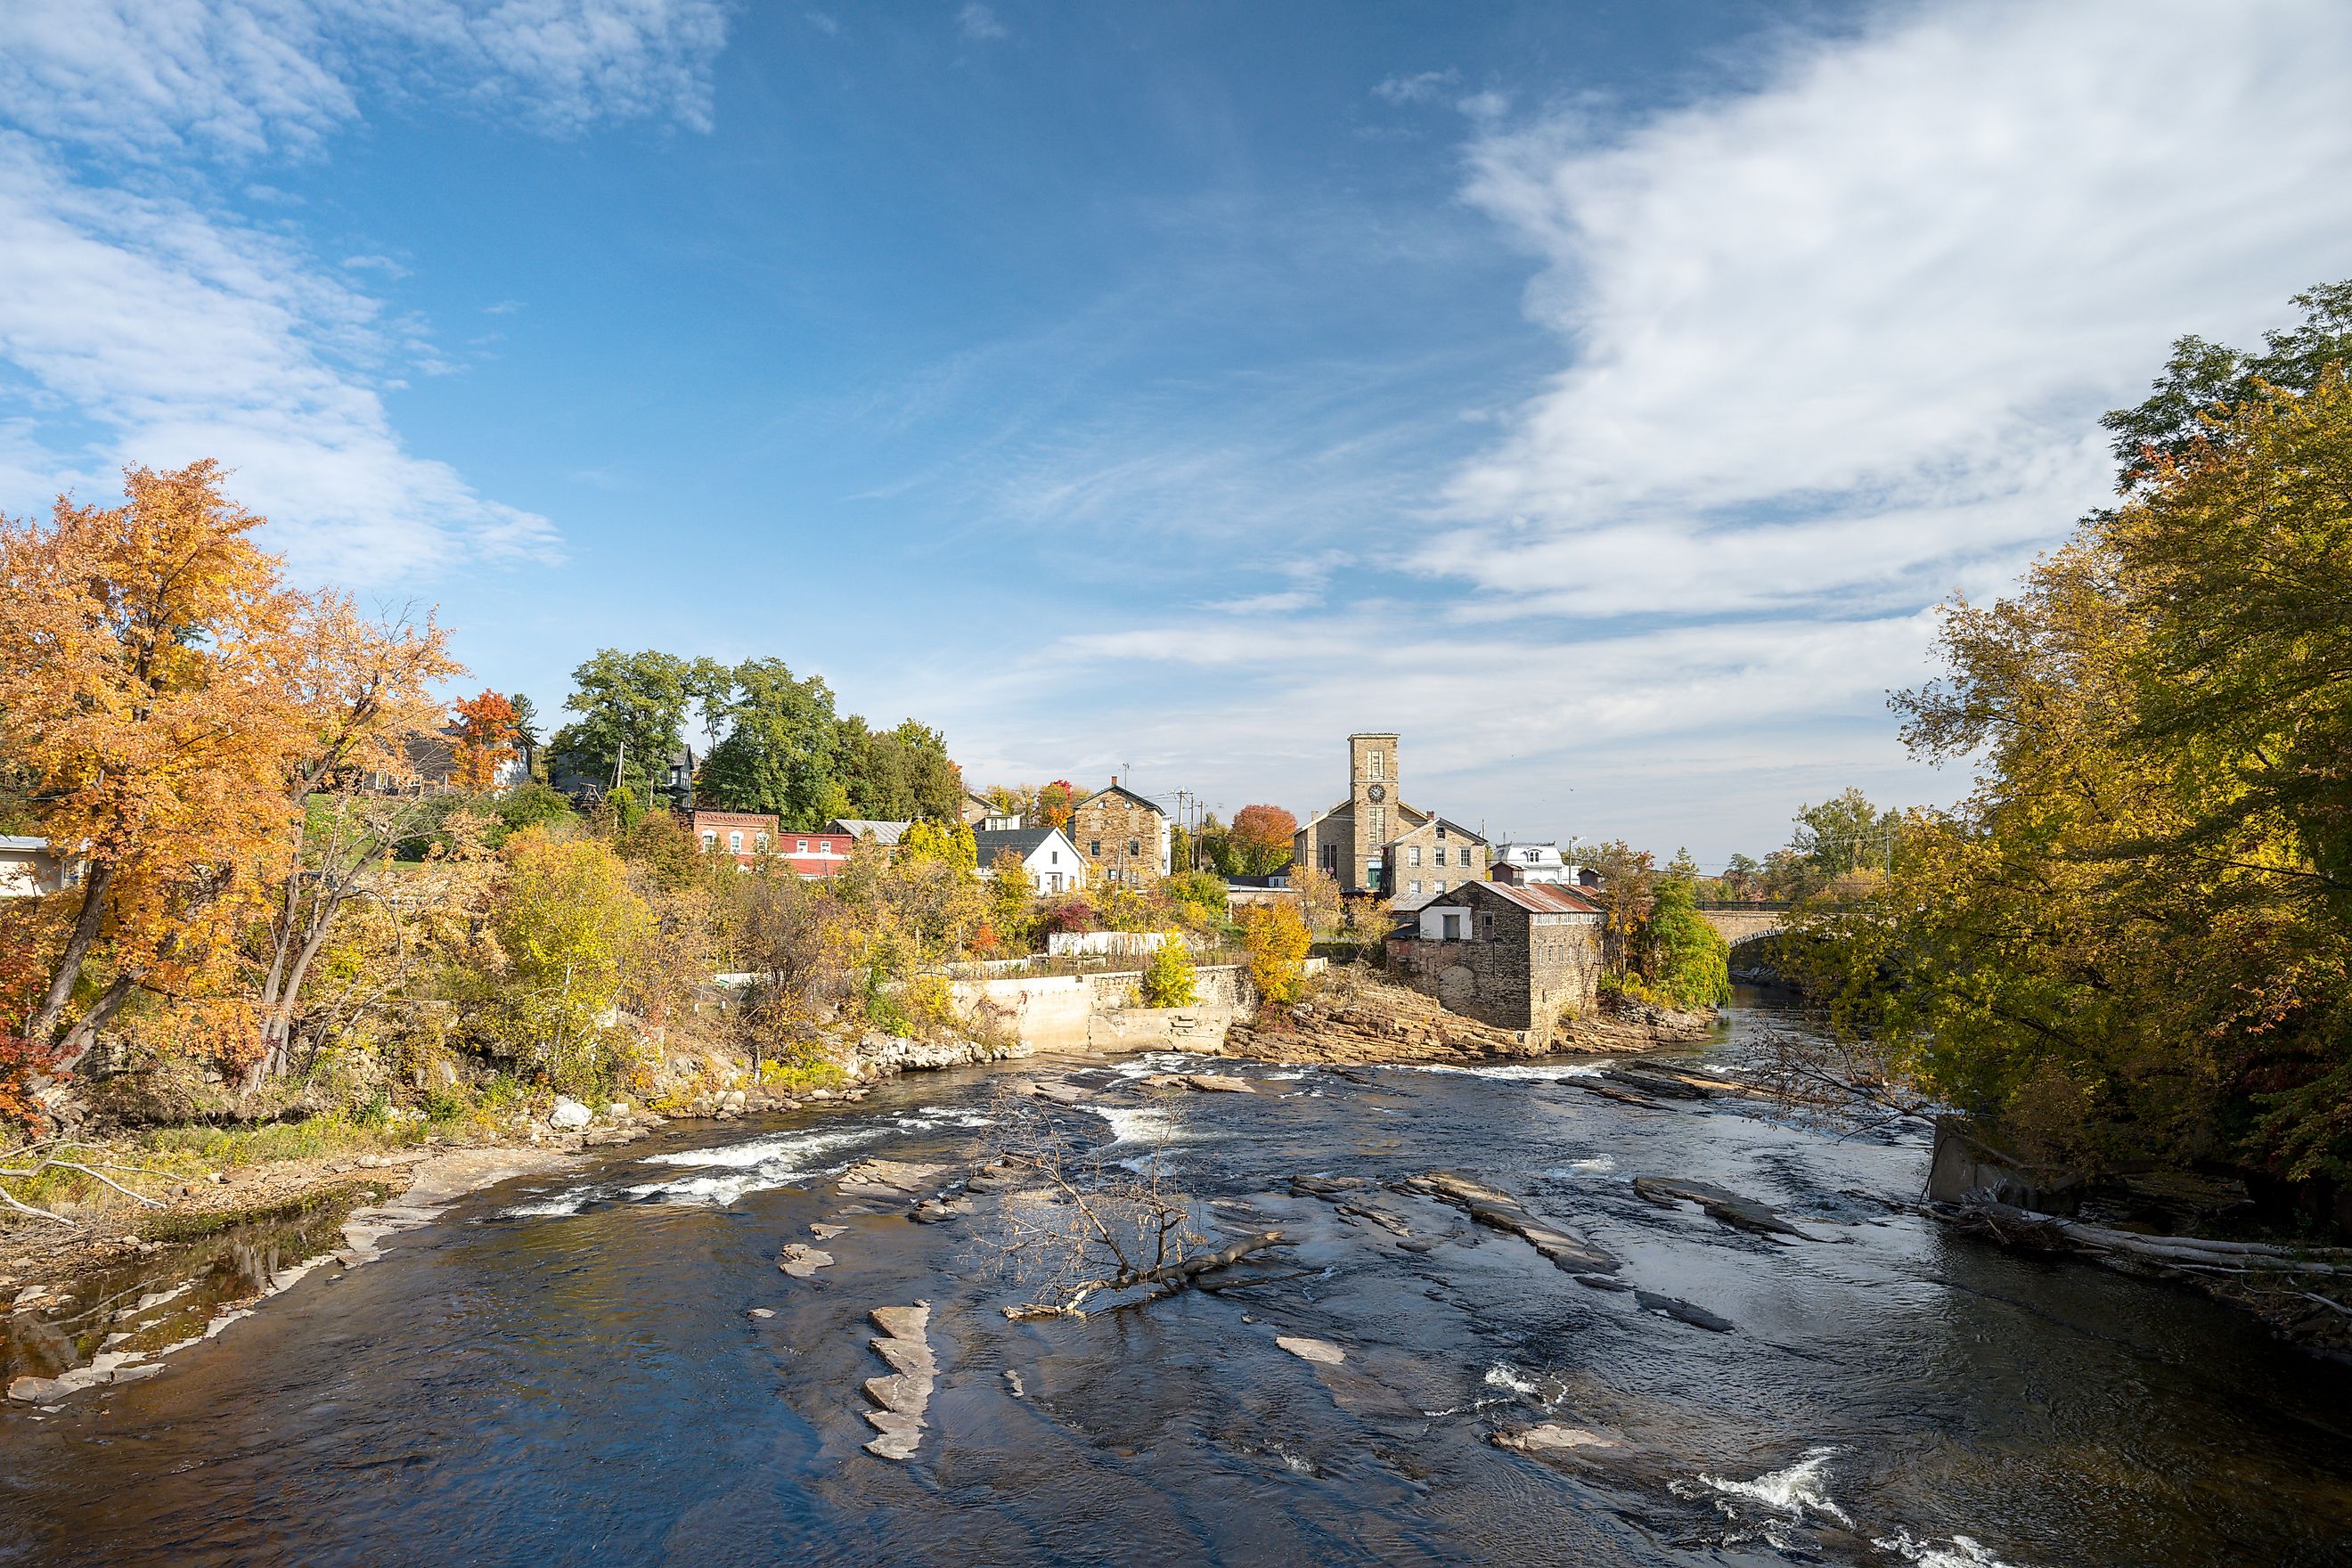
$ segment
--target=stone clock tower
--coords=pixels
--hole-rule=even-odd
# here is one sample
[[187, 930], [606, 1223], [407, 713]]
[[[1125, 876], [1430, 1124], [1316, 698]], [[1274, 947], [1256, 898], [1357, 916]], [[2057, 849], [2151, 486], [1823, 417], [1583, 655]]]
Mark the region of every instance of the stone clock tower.
[[1350, 736], [1350, 802], [1353, 818], [1352, 874], [1346, 880], [1353, 889], [1366, 889], [1388, 884], [1377, 870], [1383, 848], [1403, 826], [1399, 809], [1398, 734], [1392, 733], [1359, 733]]

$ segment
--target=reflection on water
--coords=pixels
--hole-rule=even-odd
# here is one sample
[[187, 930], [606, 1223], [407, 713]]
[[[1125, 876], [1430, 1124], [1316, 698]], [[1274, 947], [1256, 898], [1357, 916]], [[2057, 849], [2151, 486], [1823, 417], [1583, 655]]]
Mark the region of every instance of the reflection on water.
[[[987, 1074], [937, 1075], [882, 1090], [858, 1109], [713, 1130], [579, 1174], [491, 1193], [344, 1279], [318, 1276], [163, 1375], [41, 1418], [0, 1416], [0, 1563], [183, 1563], [383, 1562], [812, 1563], [1835, 1563], [2042, 1565], [2340, 1563], [2352, 1530], [2352, 1380], [2196, 1295], [2074, 1265], [2013, 1258], [1947, 1235], [1912, 1214], [1926, 1152], [1913, 1135], [1838, 1140], [1740, 1103], [1647, 1110], [1585, 1093], [1566, 1063], [1460, 1073], [1240, 1068], [1261, 1093], [1192, 1095], [1175, 1114], [1118, 1097], [1136, 1070], [1085, 1069], [1118, 1115], [1071, 1114], [1087, 1136], [1138, 1143], [1180, 1134], [1184, 1174], [1236, 1226], [1281, 1225], [1301, 1239], [1286, 1279], [1223, 1298], [1195, 1294], [1083, 1322], [1007, 1322], [981, 1220], [931, 1226], [837, 1194], [832, 1176], [855, 1159], [950, 1159], [983, 1130]], [[1394, 1179], [1440, 1167], [1466, 1171], [1624, 1259], [1621, 1289], [1591, 1288], [1433, 1200], [1381, 1192], [1406, 1237], [1288, 1189], [1297, 1172]], [[857, 1384], [877, 1373], [866, 1310], [928, 1299], [941, 1377], [917, 1460], [898, 1468], [864, 1456]], [[1642, 1173], [1713, 1183], [1773, 1205], [1822, 1240], [1769, 1241], [1634, 1195]], [[1487, 1436], [1546, 1421], [1595, 1436], [1557, 1465], [1495, 1448]], [[824, 1244], [840, 1261], [809, 1282], [783, 1279], [772, 1257], [818, 1221], [847, 1227]], [[1660, 1297], [1695, 1303], [1737, 1326], [1717, 1335], [1644, 1310]], [[1277, 1333], [1336, 1342], [1347, 1361], [1315, 1366], [1275, 1347]], [[1715, 1049], [1736, 1058], [1750, 1014]]]

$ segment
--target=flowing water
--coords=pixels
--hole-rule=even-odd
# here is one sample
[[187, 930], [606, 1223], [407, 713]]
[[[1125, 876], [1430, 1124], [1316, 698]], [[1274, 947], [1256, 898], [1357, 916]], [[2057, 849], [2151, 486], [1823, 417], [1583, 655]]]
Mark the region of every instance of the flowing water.
[[[1140, 1066], [1080, 1065], [1111, 1114], [1072, 1113], [1091, 1137], [1160, 1154], [1235, 1227], [1278, 1224], [1301, 1239], [1285, 1279], [1234, 1295], [1190, 1294], [1085, 1321], [1007, 1322], [984, 1216], [933, 1226], [842, 1197], [834, 1177], [857, 1158], [950, 1159], [984, 1136], [993, 1071], [902, 1079], [854, 1109], [670, 1132], [570, 1173], [487, 1192], [354, 1272], [321, 1268], [226, 1333], [174, 1353], [165, 1373], [39, 1414], [0, 1414], [0, 1563], [1537, 1563], [2314, 1564], [2352, 1562], [2352, 1371], [2272, 1343], [2252, 1322], [2184, 1290], [2073, 1263], [2021, 1258], [1946, 1233], [1911, 1211], [1927, 1160], [1916, 1132], [1841, 1139], [1731, 1100], [1650, 1111], [1583, 1092], [1589, 1062], [1472, 1069], [1236, 1068], [1258, 1094], [1191, 1094], [1173, 1113], [1118, 1089]], [[1382, 1193], [1410, 1239], [1288, 1192], [1293, 1173], [1402, 1178], [1437, 1168], [1468, 1173], [1623, 1258], [1622, 1290], [1591, 1288], [1433, 1200]], [[859, 1383], [886, 1370], [867, 1349], [867, 1308], [928, 1300], [942, 1372], [920, 1451], [905, 1466], [867, 1457]], [[1708, 1181], [1776, 1206], [1815, 1239], [1771, 1241], [1634, 1195], [1640, 1173]], [[1596, 1430], [1615, 1443], [1554, 1465], [1496, 1448], [1487, 1436], [1547, 1420]], [[847, 1225], [814, 1280], [785, 1279], [773, 1255], [820, 1220]], [[1278, 1333], [1342, 1345], [1341, 1365], [1314, 1365], [1276, 1347]], [[1738, 1007], [1715, 1052], [1736, 1060], [1761, 1016]], [[1690, 1302], [1734, 1325], [1709, 1332], [1656, 1309]]]

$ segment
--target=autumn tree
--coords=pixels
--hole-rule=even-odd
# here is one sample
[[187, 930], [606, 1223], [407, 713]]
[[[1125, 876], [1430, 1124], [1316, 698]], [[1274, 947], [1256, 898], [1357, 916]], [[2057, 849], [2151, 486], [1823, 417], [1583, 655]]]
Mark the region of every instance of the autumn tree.
[[518, 716], [509, 700], [500, 693], [487, 689], [475, 697], [456, 701], [452, 731], [454, 782], [460, 790], [472, 795], [488, 794], [495, 788], [501, 769], [519, 755], [517, 734]]
[[1312, 939], [1294, 902], [1286, 900], [1250, 907], [1244, 911], [1241, 923], [1250, 977], [1261, 998], [1270, 1005], [1284, 1005], [1297, 1000], [1305, 989], [1305, 962]]
[[1067, 780], [1056, 780], [1040, 788], [1036, 793], [1035, 806], [1037, 825], [1061, 829], [1067, 827], [1079, 800], [1079, 795], [1076, 786]]
[[478, 1025], [493, 1046], [561, 1087], [583, 1089], [608, 1076], [615, 1039], [608, 1017], [627, 985], [627, 960], [654, 932], [652, 911], [630, 887], [624, 864], [609, 847], [592, 838], [558, 839], [533, 828], [512, 837], [502, 853], [504, 873], [488, 921], [494, 954], [486, 976]]
[[1343, 894], [1336, 877], [1311, 866], [1294, 866], [1288, 877], [1291, 890], [1300, 903], [1302, 914], [1311, 931], [1328, 932], [1338, 929], [1341, 921], [1343, 908]]
[[1276, 805], [1259, 804], [1244, 805], [1234, 818], [1229, 833], [1238, 874], [1258, 876], [1267, 875], [1290, 860], [1297, 822], [1292, 813]]
[[1180, 931], [1161, 932], [1162, 939], [1147, 962], [1138, 988], [1144, 1006], [1157, 1008], [1193, 1006], [1198, 1001], [1196, 970], [1189, 946]]
[[1945, 607], [1939, 678], [1897, 700], [1916, 755], [1976, 763], [1976, 789], [1954, 812], [1907, 814], [1895, 838], [1891, 880], [1869, 898], [1812, 910], [1790, 952], [1843, 1024], [1878, 1041], [1897, 1067], [2033, 1160], [2090, 1171], [2154, 1164], [2230, 1164], [2263, 1180], [2352, 1184], [2352, 396], [2340, 363], [2352, 287], [2303, 295], [2306, 321], [2248, 356], [2184, 339], [2154, 398], [2108, 418], [2126, 460], [2118, 507], [2092, 516], [2006, 599]]
[[[58, 1063], [69, 1068], [138, 992], [211, 1005], [211, 1026], [252, 1047], [281, 1026], [285, 999], [299, 986], [310, 895], [298, 871], [307, 797], [336, 780], [368, 772], [404, 770], [404, 740], [433, 721], [425, 686], [456, 671], [438, 628], [368, 623], [341, 595], [299, 594], [281, 584], [280, 563], [248, 537], [264, 521], [226, 499], [217, 465], [205, 460], [172, 473], [126, 469], [122, 507], [80, 507], [61, 497], [47, 521], [0, 521], [0, 643], [13, 651], [0, 671], [8, 755], [38, 781], [39, 827], [55, 844], [78, 849], [86, 869], [75, 887], [43, 902], [47, 982], [25, 1025], [29, 1038], [58, 1042]], [[240, 969], [240, 936], [257, 921], [272, 933], [263, 977]]]

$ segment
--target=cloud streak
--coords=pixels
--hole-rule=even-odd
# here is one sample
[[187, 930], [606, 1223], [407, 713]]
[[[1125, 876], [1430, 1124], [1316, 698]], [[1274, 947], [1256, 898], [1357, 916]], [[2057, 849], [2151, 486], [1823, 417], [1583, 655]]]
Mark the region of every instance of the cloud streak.
[[305, 572], [362, 584], [394, 583], [465, 561], [553, 560], [558, 538], [551, 520], [480, 496], [449, 466], [406, 451], [381, 395], [404, 370], [453, 371], [423, 333], [351, 282], [352, 274], [404, 275], [388, 257], [361, 254], [330, 267], [281, 228], [254, 225], [229, 208], [204, 174], [214, 163], [322, 156], [329, 135], [359, 118], [364, 92], [433, 98], [562, 135], [599, 120], [666, 116], [691, 127], [709, 124], [710, 60], [724, 41], [724, 12], [709, 0], [511, 0], [486, 9], [442, 0], [285, 0], [278, 4], [152, 0], [29, 0], [0, 10], [0, 113], [19, 128], [0, 132], [0, 359], [16, 374], [0, 389], [6, 439], [0, 477], [12, 509], [38, 505], [40, 489], [111, 490], [89, 477], [123, 462], [171, 466], [211, 455], [236, 471], [239, 498], [273, 519], [270, 540]]
[[[2228, 7], [2111, 3], [1889, 9], [1858, 34], [1794, 39], [1743, 88], [1629, 118], [1582, 104], [1513, 122], [1499, 94], [1458, 106], [1471, 121], [1464, 195], [1538, 262], [1526, 311], [1562, 345], [1562, 367], [1532, 396], [1494, 394], [1502, 432], [1413, 505], [1406, 500], [1318, 600], [1278, 592], [1226, 604], [1213, 630], [1174, 620], [1072, 638], [1056, 658], [1110, 682], [1146, 666], [1215, 687], [1221, 703], [1177, 703], [1126, 752], [1174, 763], [1212, 732], [1232, 765], [1201, 769], [1191, 783], [1213, 795], [1294, 766], [1330, 772], [1329, 738], [1361, 725], [1404, 730], [1433, 805], [1508, 816], [1524, 831], [1703, 833], [1709, 858], [1775, 840], [1790, 805], [1853, 782], [1905, 800], [1958, 793], [1902, 762], [1882, 698], [1927, 674], [1935, 601], [1955, 589], [1989, 595], [2111, 491], [2112, 469], [2095, 416], [2136, 397], [2180, 331], [2245, 342], [2282, 318], [2289, 293], [2352, 270], [2352, 121], [2340, 108], [2352, 70], [2352, 13], [2317, 0], [2265, 0]], [[1400, 76], [1374, 89], [1390, 101], [1416, 102], [1437, 80]], [[1760, 811], [1740, 776], [1775, 780]]]

